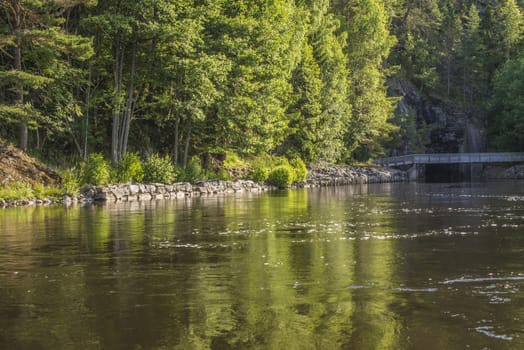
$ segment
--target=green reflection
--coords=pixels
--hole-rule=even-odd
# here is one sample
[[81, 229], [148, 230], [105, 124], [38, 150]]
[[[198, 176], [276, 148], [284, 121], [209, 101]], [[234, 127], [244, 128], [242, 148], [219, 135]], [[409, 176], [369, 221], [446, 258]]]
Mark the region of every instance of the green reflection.
[[[523, 326], [518, 305], [522, 300], [519, 282], [510, 282], [444, 287], [439, 281], [463, 275], [488, 276], [494, 268], [509, 274], [522, 268], [521, 255], [524, 238], [503, 226], [496, 236], [489, 233], [493, 223], [520, 224], [522, 209], [517, 202], [499, 201], [504, 207], [483, 214], [489, 224], [481, 234], [463, 237], [433, 237], [424, 235], [442, 224], [444, 213], [467, 206], [463, 196], [458, 204], [419, 196], [408, 202], [406, 193], [389, 186], [385, 196], [374, 187], [359, 187], [281, 192], [240, 196], [219, 196], [180, 200], [69, 208], [29, 208], [0, 211], [0, 348], [168, 349], [332, 349], [463, 348], [467, 345], [503, 349], [518, 348], [520, 341], [511, 330]], [[478, 221], [477, 211], [466, 210], [466, 216], [455, 215], [445, 224], [457, 226]], [[494, 331], [514, 337], [512, 342], [486, 336], [475, 329], [485, 320]], [[508, 293], [509, 302], [492, 305], [491, 292]], [[433, 288], [437, 292], [403, 291], [398, 287]], [[421, 238], [401, 238], [407, 227], [408, 233], [421, 231]], [[431, 205], [431, 211], [421, 210], [422, 205]]]

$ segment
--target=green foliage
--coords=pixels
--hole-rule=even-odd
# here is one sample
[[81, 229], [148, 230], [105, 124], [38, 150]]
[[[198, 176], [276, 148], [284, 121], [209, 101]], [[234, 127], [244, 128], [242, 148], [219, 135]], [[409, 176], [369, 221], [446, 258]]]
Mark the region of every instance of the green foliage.
[[298, 182], [305, 182], [307, 178], [307, 168], [304, 162], [299, 158], [292, 158], [289, 163], [290, 165], [293, 169], [294, 177], [293, 176], [293, 181]]
[[425, 121], [417, 121], [416, 115], [415, 111], [410, 109], [407, 113], [396, 115], [393, 121], [393, 123], [399, 127], [398, 131], [391, 134], [391, 137], [386, 142], [386, 147], [393, 149], [398, 149], [407, 154], [414, 153], [426, 153], [426, 148], [430, 143], [430, 135], [436, 126], [433, 124], [428, 125]]
[[375, 149], [379, 140], [395, 129], [389, 121], [393, 117], [394, 101], [387, 96], [384, 63], [388, 57], [390, 50], [396, 43], [396, 39], [389, 31], [387, 13], [383, 2], [379, 0], [357, 0], [350, 3], [347, 16], [348, 22], [348, 54], [351, 58], [349, 65], [351, 90], [349, 96], [352, 107], [352, 119], [347, 128], [345, 138], [349, 158], [353, 158], [352, 152], [358, 148]]
[[180, 173], [177, 178], [179, 181], [192, 183], [203, 179], [204, 177], [202, 166], [200, 160], [197, 158], [192, 158], [188, 163], [185, 169], [180, 169]]
[[[524, 27], [521, 0], [482, 1], [458, 0], [391, 1], [377, 0], [244, 1], [140, 0], [135, 1], [83, 0], [67, 1], [14, 0], [0, 2], [0, 136], [14, 139], [18, 129], [28, 131], [28, 149], [48, 157], [61, 153], [83, 158], [91, 150], [101, 150], [112, 157], [115, 181], [140, 181], [140, 172], [125, 155], [128, 148], [148, 153], [169, 151], [177, 164], [186, 167], [179, 177], [192, 180], [212, 175], [186, 162], [207, 153], [227, 154], [225, 167], [246, 166], [237, 155], [280, 154], [300, 158], [307, 163], [320, 160], [333, 162], [366, 160], [383, 152], [382, 145], [396, 129], [391, 123], [396, 99], [390, 96], [399, 92], [396, 82], [406, 80], [415, 85], [414, 93], [443, 100], [459, 112], [481, 119], [487, 114], [488, 101], [493, 94], [492, 105], [500, 105], [500, 88], [495, 97], [492, 78], [505, 62], [517, 58], [522, 51]], [[417, 136], [414, 130], [425, 125], [407, 120], [394, 123], [410, 129], [399, 131], [404, 143], [420, 149], [426, 138], [404, 142], [406, 138]], [[263, 166], [253, 167], [253, 177], [263, 179], [267, 170], [280, 163], [272, 160]], [[18, 21], [15, 9], [22, 11]], [[495, 133], [502, 137], [504, 127]]]
[[[519, 51], [518, 49], [523, 40], [524, 26], [524, 19], [521, 10], [515, 0], [503, 0], [498, 2], [497, 6], [493, 9], [491, 21], [492, 21], [492, 36], [501, 52], [504, 60], [508, 60], [514, 57]], [[500, 52], [494, 52], [499, 56]]]
[[60, 189], [66, 194], [71, 195], [77, 195], [80, 191], [82, 180], [81, 173], [78, 169], [74, 168], [70, 168], [59, 172], [61, 179]]
[[176, 173], [175, 168], [170, 159], [167, 155], [163, 157], [155, 153], [155, 154], [150, 155], [143, 165], [143, 181], [149, 183], [160, 183], [169, 184], [174, 182], [176, 178]]
[[141, 161], [137, 153], [126, 153], [120, 162], [118, 162], [115, 168], [115, 175], [113, 180], [119, 183], [125, 183], [133, 181], [137, 182], [141, 182], [144, 177], [144, 172]]
[[226, 167], [232, 167], [241, 166], [245, 165], [245, 162], [240, 158], [238, 154], [230, 151], [228, 152], [226, 152], [226, 157], [223, 164]]
[[35, 184], [33, 187], [33, 191], [35, 198], [40, 199], [51, 198], [58, 197], [64, 194], [64, 192], [62, 188], [55, 187], [51, 186], [47, 186], [40, 184]]
[[267, 181], [269, 184], [281, 188], [286, 188], [290, 186], [293, 182], [294, 178], [294, 169], [289, 166], [284, 165], [280, 165], [273, 169], [269, 174]]
[[205, 179], [214, 180], [218, 180], [227, 181], [231, 180], [231, 177], [227, 171], [223, 167], [222, 169], [216, 170], [212, 170], [208, 169], [204, 171], [203, 172], [203, 178]]
[[11, 200], [18, 200], [41, 199], [55, 198], [60, 196], [64, 194], [62, 189], [50, 186], [45, 186], [42, 184], [38, 184], [32, 185], [28, 183], [22, 182], [13, 182], [15, 183], [5, 184], [0, 187], [0, 199]]
[[488, 89], [488, 74], [486, 58], [487, 52], [484, 38], [482, 33], [481, 22], [478, 9], [475, 4], [471, 4], [467, 14], [466, 13], [460, 56], [462, 66], [463, 88], [463, 108], [468, 111], [472, 112], [476, 110], [482, 110], [485, 106], [485, 96]]
[[109, 183], [111, 179], [111, 172], [109, 164], [101, 153], [91, 153], [86, 162], [82, 166], [81, 172], [82, 176], [82, 183], [85, 184], [100, 185], [104, 185]]
[[[9, 40], [0, 40], [0, 63], [0, 90], [9, 91], [9, 94], [0, 94], [0, 123], [10, 123], [16, 120], [20, 126], [19, 146], [26, 150], [28, 145], [26, 134], [28, 129], [44, 128], [49, 130], [49, 135], [71, 131], [69, 122], [77, 115], [60, 113], [66, 109], [70, 111], [78, 107], [79, 103], [74, 99], [72, 90], [78, 88], [82, 69], [73, 65], [89, 58], [93, 53], [91, 40], [64, 30], [64, 16], [53, 15], [59, 7], [66, 16], [75, 7], [90, 2], [90, 0], [83, 0], [70, 2], [34, 0], [30, 1], [15, 0], [11, 1], [0, 1], [0, 32], [2, 36], [8, 36]], [[27, 113], [30, 109], [36, 113]]]
[[268, 178], [269, 174], [269, 169], [265, 166], [263, 164], [257, 163], [251, 166], [251, 168], [249, 178], [254, 181], [261, 183], [265, 182]]
[[20, 182], [16, 182], [9, 184], [0, 186], [0, 198], [7, 200], [32, 199], [36, 198], [31, 184]]
[[494, 81], [494, 94], [489, 127], [490, 135], [493, 143], [498, 149], [510, 151], [524, 151], [524, 119], [524, 56], [522, 58], [508, 61], [496, 75]]

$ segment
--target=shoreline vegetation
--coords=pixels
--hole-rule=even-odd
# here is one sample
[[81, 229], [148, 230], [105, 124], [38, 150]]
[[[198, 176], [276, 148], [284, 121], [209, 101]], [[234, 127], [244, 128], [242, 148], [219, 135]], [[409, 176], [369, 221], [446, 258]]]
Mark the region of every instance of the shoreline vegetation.
[[[294, 182], [287, 186], [278, 186], [263, 182], [258, 182], [251, 179], [225, 180], [209, 179], [192, 182], [158, 183], [131, 182], [127, 183], [98, 185], [88, 184], [75, 193], [66, 192], [64, 187], [46, 186], [41, 184], [31, 185], [30, 183], [16, 182], [8, 186], [0, 185], [0, 209], [20, 207], [63, 205], [86, 205], [108, 203], [142, 202], [164, 200], [176, 200], [209, 196], [262, 193], [277, 190], [371, 184], [380, 183], [401, 183], [410, 181], [407, 172], [396, 169], [369, 165], [361, 166], [351, 166], [327, 164], [309, 166], [306, 181]], [[488, 180], [517, 180], [524, 179], [524, 165], [517, 165], [509, 168], [499, 167], [490, 167], [485, 169], [483, 179]]]
[[128, 183], [122, 184], [88, 185], [83, 188], [76, 194], [62, 192], [57, 188], [52, 188], [52, 190], [31, 192], [30, 187], [22, 183], [16, 183], [23, 198], [0, 198], [0, 208], [27, 206], [71, 205], [75, 204], [86, 205], [97, 203], [105, 203], [162, 200], [172, 200], [195, 197], [248, 193], [261, 193], [286, 188], [290, 189], [364, 184], [373, 183], [407, 182], [408, 178], [405, 172], [399, 170], [370, 166], [340, 166], [327, 164], [322, 166], [313, 166], [310, 170], [306, 181], [295, 182], [288, 186], [283, 187], [250, 180], [236, 180], [232, 181], [218, 180], [202, 180], [191, 183], [187, 182], [180, 182], [171, 184], [155, 183]]
[[[0, 208], [62, 204], [66, 205], [108, 202], [125, 202], [179, 199], [183, 198], [242, 193], [259, 193], [288, 188], [302, 188], [383, 183], [409, 182], [407, 171], [370, 165], [352, 166], [317, 162], [306, 166], [300, 158], [288, 158], [281, 156], [271, 156], [266, 154], [247, 159], [241, 159], [237, 154], [229, 154], [221, 158], [212, 158], [204, 168], [202, 160], [193, 157], [186, 168], [175, 167], [170, 157], [153, 154], [142, 160], [137, 153], [127, 153], [119, 163], [112, 165], [99, 153], [92, 153], [86, 162], [81, 163], [74, 167], [60, 171], [55, 171], [8, 143], [0, 143]], [[510, 168], [488, 167], [484, 172], [487, 179], [524, 179], [524, 166], [517, 165]]]
[[6, 207], [79, 203], [145, 201], [182, 198], [218, 194], [257, 192], [265, 192], [277, 189], [407, 181], [407, 175], [403, 171], [368, 165], [364, 166], [345, 166], [326, 163], [313, 163], [309, 167], [299, 158], [262, 154], [256, 157], [242, 158], [233, 153], [216, 156], [205, 161], [193, 157], [185, 168], [175, 166], [171, 158], [153, 153], [147, 157], [141, 157], [135, 153], [127, 153], [119, 163], [112, 164], [100, 153], [92, 153], [85, 162], [80, 162], [73, 167], [55, 171], [7, 142], [0, 142], [0, 208]]

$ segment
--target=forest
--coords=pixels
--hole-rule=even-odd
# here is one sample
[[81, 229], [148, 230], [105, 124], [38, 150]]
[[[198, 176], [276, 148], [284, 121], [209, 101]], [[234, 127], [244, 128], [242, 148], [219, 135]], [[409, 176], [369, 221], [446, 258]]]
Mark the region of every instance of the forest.
[[11, 141], [27, 152], [56, 166], [69, 166], [87, 159], [90, 154], [101, 154], [114, 165], [121, 162], [129, 152], [144, 158], [157, 154], [168, 157], [172, 164], [184, 168], [195, 158], [205, 167], [212, 160], [235, 156], [245, 158], [269, 155], [303, 160], [306, 164], [318, 161], [345, 163], [368, 161], [403, 142], [414, 142], [425, 126], [410, 113], [398, 113], [399, 98], [392, 87], [405, 80], [417, 88], [417, 93], [438, 99], [481, 121], [487, 131], [489, 144], [494, 150], [524, 151], [524, 37], [523, 0], [101, 0], [0, 0], [0, 138]]

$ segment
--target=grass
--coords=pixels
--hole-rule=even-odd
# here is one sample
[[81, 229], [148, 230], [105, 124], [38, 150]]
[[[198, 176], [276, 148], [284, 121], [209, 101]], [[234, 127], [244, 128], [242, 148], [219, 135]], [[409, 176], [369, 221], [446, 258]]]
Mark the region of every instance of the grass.
[[59, 188], [51, 186], [45, 186], [41, 184], [32, 185], [28, 183], [20, 182], [16, 182], [0, 186], [0, 199], [9, 200], [43, 199], [56, 197], [60, 197], [64, 194], [63, 190]]

